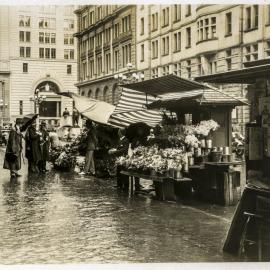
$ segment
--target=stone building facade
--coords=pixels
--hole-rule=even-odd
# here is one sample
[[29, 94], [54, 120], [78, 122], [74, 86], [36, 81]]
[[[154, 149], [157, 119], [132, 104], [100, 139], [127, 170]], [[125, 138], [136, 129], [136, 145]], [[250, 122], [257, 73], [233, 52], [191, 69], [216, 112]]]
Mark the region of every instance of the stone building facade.
[[114, 77], [115, 74], [124, 73], [128, 71], [128, 64], [132, 64], [132, 69], [136, 69], [136, 6], [132, 5], [92, 5], [88, 6], [83, 6], [75, 11], [78, 21], [78, 30], [75, 35], [78, 40], [78, 81], [77, 86], [81, 95], [90, 97], [116, 104], [120, 94], [120, 90]]
[[62, 113], [65, 107], [72, 110], [72, 103], [71, 99], [57, 95], [58, 92], [69, 91], [77, 92], [77, 88], [74, 85], [77, 78], [77, 58], [76, 41], [73, 36], [76, 28], [76, 17], [74, 13], [75, 6], [61, 6], [48, 5], [44, 6], [0, 6], [0, 79], [5, 83], [0, 84], [1, 96], [7, 106], [2, 112], [2, 116], [7, 120], [12, 120], [19, 115], [23, 115], [35, 112], [35, 107], [34, 102], [30, 100], [30, 96], [35, 96], [38, 88], [39, 95], [45, 95], [47, 100], [40, 104], [40, 118], [53, 125], [58, 125]]
[[[135, 71], [144, 73], [146, 79], [153, 78], [173, 73], [184, 78], [192, 79], [198, 76], [243, 68], [247, 62], [270, 57], [270, 10], [268, 5], [239, 4], [235, 5], [208, 5], [149, 5], [101, 7], [97, 6], [85, 6], [77, 11], [79, 30], [77, 34], [79, 47], [78, 51], [79, 71], [78, 86], [82, 94], [90, 96], [112, 100], [112, 92], [117, 82], [113, 79], [113, 75], [118, 73], [127, 71], [122, 63], [121, 48], [125, 42], [114, 43], [115, 32], [117, 32], [114, 27], [118, 22], [122, 23], [123, 16], [131, 12], [131, 61]], [[233, 112], [233, 122], [243, 130], [244, 123], [249, 120], [249, 110], [245, 107], [238, 107]], [[217, 86], [229, 95], [246, 96], [246, 87], [238, 85]], [[97, 58], [98, 48], [91, 49], [91, 42], [95, 45], [101, 32], [103, 45], [101, 49], [102, 59], [102, 72], [90, 71], [98, 67]], [[107, 48], [111, 55], [110, 69], [107, 73], [106, 54]], [[107, 46], [105, 42], [108, 28], [112, 28], [110, 44]], [[113, 56], [117, 47], [119, 48], [119, 59], [115, 60]], [[115, 69], [116, 60], [119, 65], [119, 69]], [[109, 94], [103, 90], [109, 88]], [[91, 37], [94, 37], [95, 41], [91, 41]], [[97, 88], [100, 94], [96, 95]], [[102, 13], [103, 18], [97, 14]], [[120, 36], [122, 30], [120, 26]], [[90, 64], [92, 58], [93, 64]]]

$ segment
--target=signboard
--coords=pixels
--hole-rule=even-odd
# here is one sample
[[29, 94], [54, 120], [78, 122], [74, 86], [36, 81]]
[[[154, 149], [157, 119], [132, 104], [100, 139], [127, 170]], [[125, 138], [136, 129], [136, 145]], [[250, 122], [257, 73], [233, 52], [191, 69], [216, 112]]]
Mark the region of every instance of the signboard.
[[248, 133], [249, 141], [248, 150], [249, 156], [249, 160], [262, 160], [263, 158], [263, 128], [259, 127], [249, 127], [248, 129], [249, 135]]

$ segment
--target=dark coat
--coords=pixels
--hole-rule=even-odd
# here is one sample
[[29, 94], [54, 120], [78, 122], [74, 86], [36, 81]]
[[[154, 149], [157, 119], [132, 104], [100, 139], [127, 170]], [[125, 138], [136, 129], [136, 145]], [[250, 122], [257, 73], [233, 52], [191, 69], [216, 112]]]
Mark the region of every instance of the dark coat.
[[48, 161], [49, 159], [49, 149], [50, 143], [49, 132], [48, 134], [47, 130], [43, 129], [44, 130], [41, 130], [42, 135], [41, 136], [42, 139], [41, 144], [41, 148], [42, 160], [44, 161]]
[[[22, 142], [22, 135], [16, 128], [12, 128], [9, 134], [8, 142], [7, 144], [6, 151], [3, 168], [5, 169], [14, 170], [19, 170], [21, 167], [21, 162]], [[11, 153], [15, 156], [16, 156], [14, 160], [12, 161], [11, 161], [6, 157]]]
[[27, 131], [26, 136], [26, 156], [28, 159], [28, 160], [33, 162], [36, 163], [41, 160], [42, 160], [41, 145], [40, 135], [37, 133], [36, 129], [32, 126], [30, 126]]

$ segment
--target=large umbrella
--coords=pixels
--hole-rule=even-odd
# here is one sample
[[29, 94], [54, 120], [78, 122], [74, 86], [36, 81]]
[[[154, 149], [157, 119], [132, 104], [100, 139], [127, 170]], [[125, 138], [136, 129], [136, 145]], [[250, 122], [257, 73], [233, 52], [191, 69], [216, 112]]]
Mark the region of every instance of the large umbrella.
[[93, 121], [104, 124], [108, 124], [108, 122], [109, 118], [115, 109], [115, 106], [112, 105], [106, 102], [77, 95], [77, 94], [70, 92], [62, 92], [58, 94], [61, 95], [72, 98], [74, 100], [76, 109], [85, 117]]
[[38, 115], [39, 114], [28, 114], [24, 116], [23, 119], [23, 124], [20, 129], [21, 131], [22, 132], [23, 132], [37, 119]]

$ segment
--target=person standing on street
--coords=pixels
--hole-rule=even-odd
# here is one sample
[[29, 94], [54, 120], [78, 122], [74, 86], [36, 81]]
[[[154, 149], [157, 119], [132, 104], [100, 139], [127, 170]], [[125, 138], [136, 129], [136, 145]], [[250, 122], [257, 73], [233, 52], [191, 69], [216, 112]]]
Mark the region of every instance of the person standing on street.
[[73, 111], [72, 117], [73, 119], [73, 125], [74, 127], [78, 127], [79, 117], [79, 112], [78, 111], [74, 106]]
[[17, 177], [21, 176], [18, 172], [21, 168], [21, 163], [22, 143], [23, 134], [20, 132], [20, 128], [22, 125], [22, 118], [17, 118], [15, 124], [14, 128], [11, 129], [9, 136], [8, 142], [7, 144], [5, 156], [3, 168], [6, 169], [10, 170], [10, 173], [11, 177]]
[[49, 159], [49, 147], [50, 145], [49, 134], [46, 128], [46, 122], [44, 121], [41, 122], [40, 130], [41, 134], [40, 141], [41, 155], [41, 159], [38, 163], [38, 167], [40, 172], [44, 172], [43, 173], [47, 171], [46, 167], [46, 163]]
[[41, 133], [36, 130], [36, 123], [33, 123], [28, 129], [26, 133], [26, 157], [28, 160], [28, 171], [34, 173], [35, 173], [39, 172], [38, 168], [38, 164], [41, 159], [41, 144], [40, 146], [41, 138]]
[[86, 151], [85, 166], [85, 173], [95, 175], [94, 153], [94, 151], [96, 148], [98, 140], [97, 141], [96, 131], [91, 120], [87, 120], [86, 122], [86, 126], [88, 130], [87, 133], [86, 143], [87, 145]]

